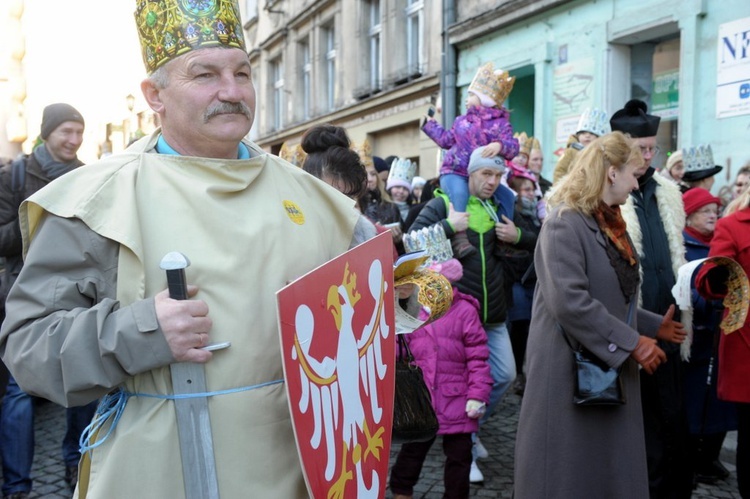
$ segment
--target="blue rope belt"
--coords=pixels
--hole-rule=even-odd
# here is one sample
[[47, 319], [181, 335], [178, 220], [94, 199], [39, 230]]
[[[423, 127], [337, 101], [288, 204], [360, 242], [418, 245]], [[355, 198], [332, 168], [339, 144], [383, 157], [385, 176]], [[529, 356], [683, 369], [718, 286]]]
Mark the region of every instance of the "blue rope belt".
[[[117, 425], [124, 411], [127, 402], [130, 397], [142, 397], [166, 400], [175, 400], [231, 394], [247, 391], [282, 383], [283, 379], [271, 381], [249, 386], [211, 392], [167, 395], [129, 392], [121, 387], [103, 397], [98, 406], [92, 421], [83, 431], [79, 440], [79, 448], [82, 455], [102, 445], [109, 437]], [[92, 443], [98, 432], [111, 417], [112, 422], [105, 435]]]

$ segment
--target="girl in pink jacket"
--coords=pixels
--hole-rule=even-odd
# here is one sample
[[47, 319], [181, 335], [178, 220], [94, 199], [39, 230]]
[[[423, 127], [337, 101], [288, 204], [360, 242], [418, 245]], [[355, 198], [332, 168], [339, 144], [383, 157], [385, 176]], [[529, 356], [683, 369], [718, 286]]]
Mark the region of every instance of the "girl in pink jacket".
[[[468, 498], [470, 485], [469, 477], [472, 460], [472, 434], [478, 430], [478, 419], [483, 413], [484, 406], [488, 401], [493, 382], [488, 362], [489, 352], [486, 335], [479, 317], [479, 303], [471, 296], [460, 292], [454, 287], [453, 304], [447, 313], [439, 319], [406, 335], [406, 340], [418, 366], [422, 369], [425, 381], [430, 392], [439, 423], [438, 435], [442, 435], [444, 452], [446, 456], [444, 476], [445, 498]], [[403, 444], [391, 472], [390, 487], [395, 499], [411, 498], [426, 456], [435, 439], [429, 441]], [[461, 265], [455, 258], [434, 266], [430, 269], [440, 272], [451, 282], [459, 280], [463, 273]]]

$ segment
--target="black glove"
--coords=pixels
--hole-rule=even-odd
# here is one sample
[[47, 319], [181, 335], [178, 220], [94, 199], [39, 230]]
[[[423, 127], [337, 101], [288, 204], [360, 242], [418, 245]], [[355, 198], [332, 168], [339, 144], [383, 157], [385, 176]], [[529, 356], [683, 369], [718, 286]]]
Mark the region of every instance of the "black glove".
[[729, 277], [729, 267], [722, 265], [718, 265], [708, 271], [707, 278], [711, 293], [714, 294], [723, 295], [727, 293], [727, 281]]

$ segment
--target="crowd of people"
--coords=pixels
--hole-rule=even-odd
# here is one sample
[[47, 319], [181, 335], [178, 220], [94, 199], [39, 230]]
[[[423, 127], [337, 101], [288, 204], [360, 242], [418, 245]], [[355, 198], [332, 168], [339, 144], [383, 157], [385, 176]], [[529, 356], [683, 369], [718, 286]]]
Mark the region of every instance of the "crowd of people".
[[[256, 113], [252, 75], [237, 10], [228, 9], [222, 22], [195, 33], [196, 40], [177, 51], [156, 50], [199, 13], [181, 10], [158, 31], [138, 25], [148, 77], [142, 83], [143, 96], [160, 119], [161, 129], [85, 169], [77, 157], [85, 120], [70, 104], [58, 103], [45, 107], [38, 147], [0, 170], [0, 255], [6, 259], [0, 297], [5, 308], [0, 341], [4, 372], [0, 432], [4, 497], [22, 499], [32, 493], [33, 395], [67, 406], [68, 431], [62, 444], [66, 480], [81, 498], [171, 497], [182, 488], [181, 444], [175, 423], [169, 366], [178, 361], [202, 364], [211, 381], [212, 411], [224, 419], [213, 428], [216, 483], [226, 497], [304, 497], [307, 490], [298, 459], [279, 356], [274, 294], [290, 281], [380, 233], [391, 233], [394, 258], [408, 251], [404, 235], [437, 227], [454, 253], [431, 267], [453, 284], [453, 304], [446, 315], [408, 334], [406, 341], [429, 383], [445, 457], [445, 498], [468, 498], [470, 483], [484, 481], [479, 462], [493, 451], [481, 443], [482, 428], [511, 387], [522, 397], [515, 451], [514, 498], [690, 498], [695, 484], [728, 478], [718, 455], [727, 432], [738, 431], [736, 473], [741, 497], [750, 498], [750, 327], [722, 335], [723, 299], [729, 290], [727, 266], [711, 263], [700, 267], [692, 280], [692, 306], [678, 310], [672, 292], [680, 268], [689, 261], [716, 256], [730, 257], [750, 273], [746, 244], [750, 219], [750, 164], [737, 173], [730, 205], [710, 192], [719, 167], [706, 144], [673, 151], [661, 172], [653, 164], [660, 121], [641, 100], [630, 100], [610, 117], [603, 109], [585, 109], [549, 181], [544, 178], [541, 141], [513, 128], [511, 112], [504, 106], [515, 79], [488, 63], [479, 68], [468, 89], [465, 112], [444, 128], [431, 113], [421, 124], [422, 131], [444, 151], [438, 177], [422, 178], [416, 161], [397, 155], [382, 157], [355, 150], [345, 128], [328, 123], [312, 127], [303, 135], [301, 169], [265, 152], [246, 139]], [[584, 408], [573, 403], [573, 344], [619, 372], [625, 404]], [[432, 440], [402, 444], [390, 473], [390, 488], [395, 498], [410, 499]], [[151, 263], [178, 242], [193, 262], [187, 300], [175, 300], [163, 286], [164, 272]], [[94, 451], [80, 455], [78, 441], [91, 418], [118, 413]], [[213, 340], [232, 341], [230, 351], [206, 350]], [[244, 393], [240, 398], [225, 394], [225, 386]], [[289, 202], [306, 222], [294, 222]]]

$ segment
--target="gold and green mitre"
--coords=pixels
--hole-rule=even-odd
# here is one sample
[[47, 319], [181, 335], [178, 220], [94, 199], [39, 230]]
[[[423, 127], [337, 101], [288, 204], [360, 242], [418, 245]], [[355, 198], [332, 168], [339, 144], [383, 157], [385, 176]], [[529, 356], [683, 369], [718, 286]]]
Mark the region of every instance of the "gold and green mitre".
[[149, 75], [170, 60], [198, 48], [225, 46], [246, 50], [238, 0], [137, 0], [136, 5], [135, 18], [141, 45], [143, 59]]

